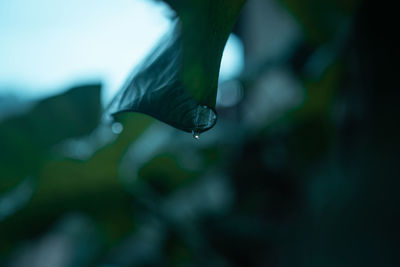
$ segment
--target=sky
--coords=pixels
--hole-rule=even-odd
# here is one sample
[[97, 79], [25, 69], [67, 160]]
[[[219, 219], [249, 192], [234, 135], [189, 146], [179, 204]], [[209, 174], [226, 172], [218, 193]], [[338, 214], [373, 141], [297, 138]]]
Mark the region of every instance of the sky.
[[[0, 95], [10, 94], [29, 99], [35, 99], [52, 95], [59, 93], [71, 86], [89, 82], [102, 82], [104, 86], [102, 98], [103, 103], [107, 103], [120, 88], [133, 69], [149, 52], [171, 25], [169, 18], [173, 12], [162, 1], [140, 0], [33, 0], [0, 0]], [[231, 34], [224, 52], [220, 74], [221, 80], [230, 79], [239, 73], [243, 67], [243, 48], [239, 39]]]

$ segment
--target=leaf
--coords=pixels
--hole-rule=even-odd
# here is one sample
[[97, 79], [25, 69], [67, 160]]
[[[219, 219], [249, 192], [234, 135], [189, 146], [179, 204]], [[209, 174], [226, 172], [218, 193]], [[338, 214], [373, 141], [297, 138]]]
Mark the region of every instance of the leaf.
[[0, 192], [14, 186], [28, 175], [33, 174], [38, 168], [46, 153], [53, 146], [65, 139], [89, 134], [98, 124], [101, 110], [100, 103], [100, 86], [99, 84], [77, 87], [59, 95], [47, 98], [39, 102], [28, 113], [6, 119], [0, 125], [0, 172], [1, 176], [0, 183]]
[[109, 111], [115, 116], [120, 113], [129, 111], [145, 113], [172, 126], [187, 132], [202, 133], [215, 125], [217, 117], [215, 109], [219, 70], [224, 47], [244, 0], [192, 1], [174, 1], [168, 0], [167, 2], [176, 12], [178, 17], [174, 23], [173, 30], [167, 34], [140, 67], [136, 73], [129, 78], [126, 84], [110, 105]]

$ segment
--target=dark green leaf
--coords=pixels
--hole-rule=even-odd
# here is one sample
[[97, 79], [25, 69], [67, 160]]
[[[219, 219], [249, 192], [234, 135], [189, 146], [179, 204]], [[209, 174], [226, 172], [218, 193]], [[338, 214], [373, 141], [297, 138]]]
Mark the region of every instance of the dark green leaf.
[[183, 1], [166, 1], [176, 11], [178, 18], [174, 25], [174, 29], [162, 39], [157, 47], [144, 62], [137, 73], [130, 78], [120, 93], [114, 100], [110, 107], [110, 112], [115, 115], [119, 113], [129, 111], [140, 112], [150, 115], [183, 131], [200, 133], [209, 129], [215, 124], [217, 117], [215, 107], [219, 70], [223, 49], [244, 0], [232, 1], [223, 0], [209, 1], [191, 1], [190, 5]]

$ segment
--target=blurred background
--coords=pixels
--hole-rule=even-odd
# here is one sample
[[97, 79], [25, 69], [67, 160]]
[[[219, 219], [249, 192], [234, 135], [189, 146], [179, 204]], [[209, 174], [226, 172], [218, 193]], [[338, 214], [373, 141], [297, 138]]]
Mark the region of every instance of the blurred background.
[[174, 12], [161, 1], [143, 0], [95, 1], [5, 0], [0, 2], [0, 266], [24, 267], [83, 266], [119, 267], [132, 266], [400, 266], [399, 251], [400, 238], [399, 153], [400, 146], [397, 69], [398, 45], [395, 39], [393, 7], [385, 1], [377, 3], [366, 0], [247, 0], [225, 48], [221, 66], [217, 101], [218, 123], [196, 141], [192, 136], [139, 113], [124, 114], [121, 120], [110, 125], [102, 121], [103, 111], [129, 75], [170, 27]]

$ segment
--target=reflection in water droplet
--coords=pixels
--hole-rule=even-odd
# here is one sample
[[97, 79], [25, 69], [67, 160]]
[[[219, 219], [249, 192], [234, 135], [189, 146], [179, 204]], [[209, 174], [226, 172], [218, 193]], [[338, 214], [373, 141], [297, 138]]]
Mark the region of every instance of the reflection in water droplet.
[[122, 124], [118, 122], [114, 122], [111, 127], [112, 128], [112, 132], [115, 134], [120, 134], [123, 130], [123, 126]]
[[200, 133], [195, 131], [192, 131], [193, 137], [194, 139], [198, 140], [200, 136]]

